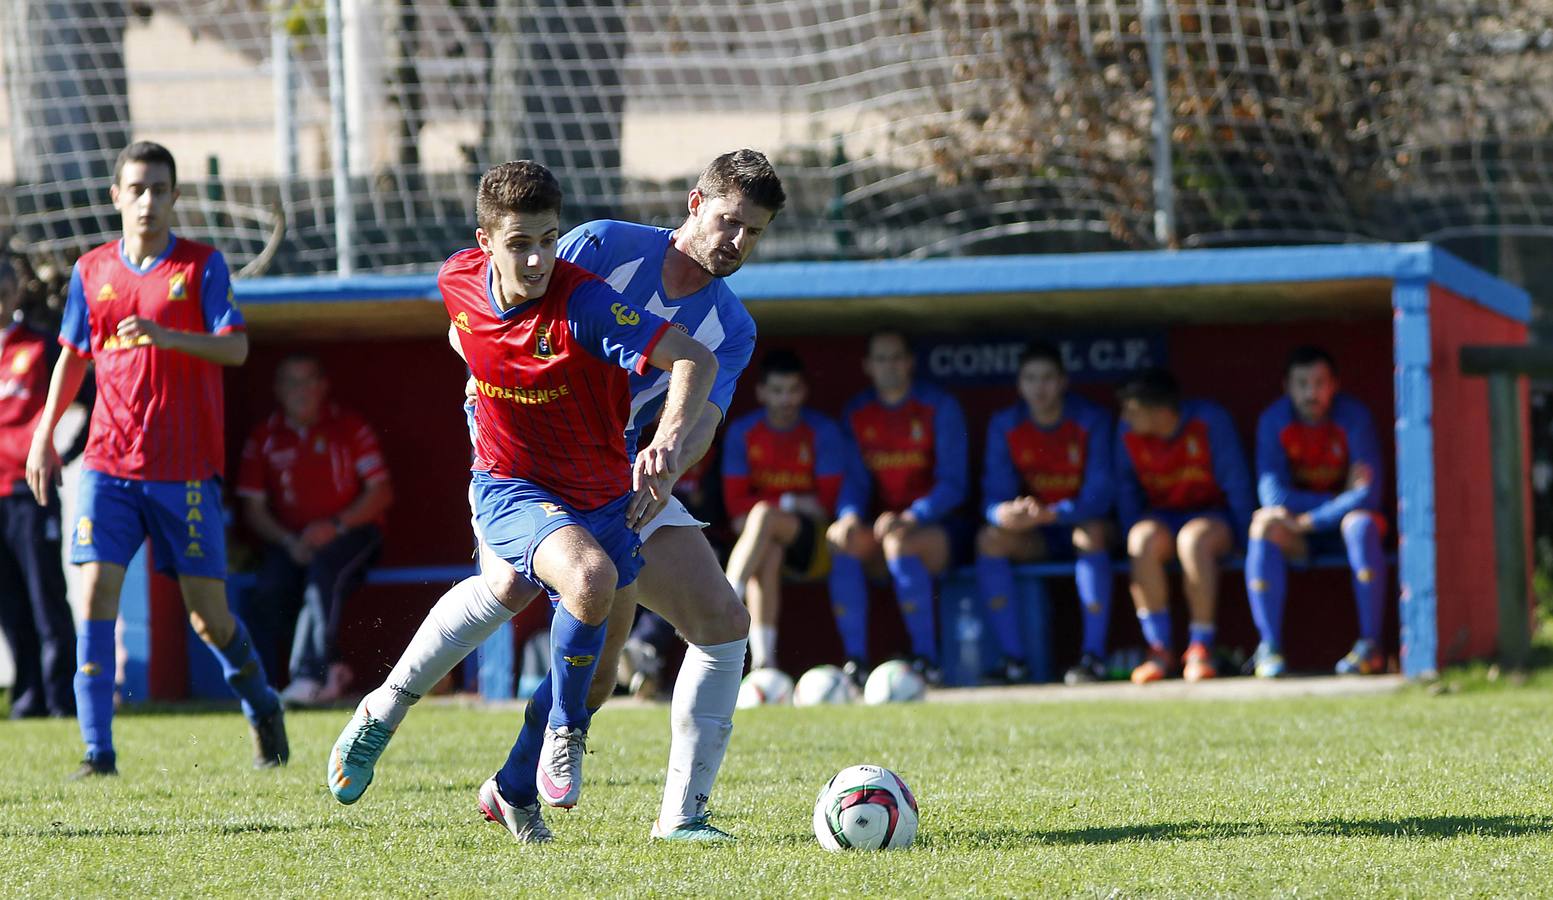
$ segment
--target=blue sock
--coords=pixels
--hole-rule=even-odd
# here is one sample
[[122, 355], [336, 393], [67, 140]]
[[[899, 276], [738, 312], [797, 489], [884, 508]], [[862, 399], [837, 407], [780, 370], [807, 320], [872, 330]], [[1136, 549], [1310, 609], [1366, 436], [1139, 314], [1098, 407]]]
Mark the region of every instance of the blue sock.
[[938, 660], [933, 602], [934, 585], [932, 576], [919, 558], [912, 556], [903, 556], [888, 560], [887, 564], [895, 585], [898, 603], [910, 637], [913, 653], [935, 664]]
[[1263, 641], [1275, 650], [1281, 649], [1281, 630], [1285, 605], [1287, 570], [1281, 548], [1267, 539], [1254, 538], [1249, 541], [1245, 562], [1245, 577], [1252, 617]]
[[274, 713], [280, 704], [279, 698], [268, 683], [262, 663], [255, 652], [249, 635], [241, 620], [234, 619], [235, 629], [227, 645], [219, 648], [212, 644], [207, 645], [220, 662], [226, 682], [240, 699], [244, 715], [250, 722], [255, 723]]
[[1168, 652], [1170, 647], [1172, 626], [1170, 613], [1167, 609], [1157, 612], [1151, 612], [1139, 611], [1138, 616], [1143, 636], [1150, 648], [1157, 651]]
[[975, 562], [975, 573], [977, 588], [983, 608], [988, 614], [988, 624], [996, 633], [1001, 651], [1006, 658], [1023, 662], [1026, 658], [1017, 610], [1014, 605], [1015, 589], [1012, 564], [1005, 558], [978, 555]]
[[1353, 573], [1353, 583], [1357, 607], [1360, 637], [1378, 643], [1381, 636], [1385, 596], [1387, 589], [1388, 573], [1381, 544], [1381, 531], [1374, 517], [1366, 515], [1342, 530], [1348, 557]]
[[77, 668], [73, 682], [78, 712], [78, 721], [89, 759], [111, 765], [116, 761], [112, 739], [113, 697], [116, 669], [115, 620], [88, 620], [82, 623], [77, 642]]
[[1081, 554], [1075, 563], [1075, 579], [1080, 600], [1083, 607], [1083, 633], [1082, 652], [1098, 658], [1104, 658], [1110, 614], [1113, 580], [1111, 557], [1105, 551]]
[[847, 658], [868, 662], [868, 595], [866, 579], [861, 561], [845, 554], [834, 553], [828, 580], [832, 609]]
[[526, 705], [523, 725], [505, 763], [496, 775], [498, 789], [507, 802], [516, 806], [527, 806], [537, 801], [538, 794], [536, 772], [545, 730], [551, 710], [553, 693], [551, 676], [548, 672]]
[[551, 668], [553, 703], [549, 713], [549, 724], [552, 728], [567, 727], [587, 730], [591, 716], [586, 706], [586, 699], [605, 637], [605, 623], [589, 625], [575, 618], [562, 603], [556, 607], [551, 624]]
[[1216, 626], [1212, 624], [1198, 624], [1194, 623], [1189, 625], [1189, 642], [1194, 643], [1199, 643], [1207, 647], [1212, 647], [1216, 633]]

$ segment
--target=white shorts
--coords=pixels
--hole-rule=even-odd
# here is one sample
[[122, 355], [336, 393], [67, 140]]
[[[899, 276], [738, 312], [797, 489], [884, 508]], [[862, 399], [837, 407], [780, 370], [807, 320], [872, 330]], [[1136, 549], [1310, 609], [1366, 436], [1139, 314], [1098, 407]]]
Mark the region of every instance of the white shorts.
[[667, 504], [656, 516], [639, 530], [639, 538], [644, 544], [652, 534], [661, 527], [674, 526], [706, 528], [708, 523], [697, 519], [691, 514], [678, 497], [672, 495]]

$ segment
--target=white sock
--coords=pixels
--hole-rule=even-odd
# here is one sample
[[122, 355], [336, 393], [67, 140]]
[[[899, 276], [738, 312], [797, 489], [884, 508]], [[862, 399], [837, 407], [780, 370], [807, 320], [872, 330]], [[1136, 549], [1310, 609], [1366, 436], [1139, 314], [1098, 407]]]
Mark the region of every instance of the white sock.
[[369, 714], [396, 728], [414, 704], [514, 614], [499, 602], [479, 575], [474, 575], [453, 586], [430, 611], [382, 686], [367, 695], [365, 702]]
[[728, 745], [733, 726], [732, 718], [739, 689], [747, 642], [742, 639], [717, 645], [688, 645], [676, 682], [671, 707], [671, 746], [663, 801], [658, 820], [660, 830], [669, 831], [705, 813], [709, 797]]
[[753, 623], [748, 641], [752, 663], [752, 669], [768, 668], [775, 660], [775, 650], [777, 638], [777, 630], [775, 626]]

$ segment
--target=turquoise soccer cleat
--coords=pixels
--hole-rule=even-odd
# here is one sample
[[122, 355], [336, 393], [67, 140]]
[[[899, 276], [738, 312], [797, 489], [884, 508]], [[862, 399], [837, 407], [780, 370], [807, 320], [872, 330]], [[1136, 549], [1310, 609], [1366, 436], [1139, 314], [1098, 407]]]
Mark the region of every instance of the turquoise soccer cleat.
[[1282, 677], [1286, 671], [1286, 662], [1280, 653], [1270, 645], [1264, 642], [1258, 645], [1253, 660], [1255, 677], [1269, 679]]
[[332, 748], [328, 765], [327, 783], [335, 798], [342, 804], [352, 804], [362, 796], [373, 779], [375, 764], [383, 752], [393, 733], [386, 723], [368, 715], [364, 700], [357, 708], [350, 721]]
[[654, 823], [651, 833], [652, 840], [693, 843], [732, 843], [737, 841], [734, 836], [709, 824], [707, 815], [703, 814], [695, 817], [680, 826], [664, 831], [660, 830], [658, 823]]

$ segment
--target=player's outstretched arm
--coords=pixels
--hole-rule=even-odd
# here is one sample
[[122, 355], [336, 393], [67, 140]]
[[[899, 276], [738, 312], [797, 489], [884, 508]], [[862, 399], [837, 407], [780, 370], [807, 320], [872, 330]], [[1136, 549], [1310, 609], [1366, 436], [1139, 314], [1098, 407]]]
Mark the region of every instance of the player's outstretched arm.
[[[648, 360], [651, 366], [671, 372], [670, 382], [657, 429], [651, 444], [638, 453], [633, 475], [634, 487], [640, 489], [648, 479], [655, 480], [679, 471], [691, 433], [706, 404], [718, 367], [716, 359], [711, 350], [678, 330], [668, 328], [652, 348]], [[673, 487], [671, 481], [665, 487]]]
[[50, 487], [59, 482], [61, 462], [54, 445], [55, 430], [63, 412], [76, 397], [84, 380], [89, 363], [87, 359], [68, 349], [60, 355], [53, 371], [44, 410], [34, 432], [26, 464], [25, 479], [39, 505], [47, 505]]
[[246, 360], [250, 346], [246, 333], [239, 331], [216, 334], [169, 329], [149, 319], [137, 316], [130, 316], [121, 321], [117, 328], [117, 335], [121, 340], [136, 341], [143, 337], [158, 348], [178, 351], [223, 366], [241, 366]]

